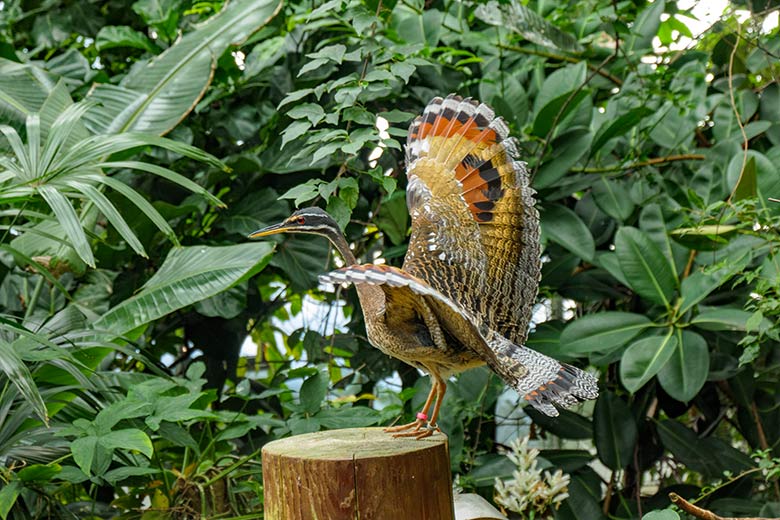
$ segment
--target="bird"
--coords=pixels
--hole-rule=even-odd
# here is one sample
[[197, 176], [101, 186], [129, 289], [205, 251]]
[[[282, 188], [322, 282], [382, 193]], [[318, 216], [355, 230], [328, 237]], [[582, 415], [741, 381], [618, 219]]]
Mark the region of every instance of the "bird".
[[413, 422], [385, 429], [394, 436], [424, 438], [439, 430], [437, 423], [449, 376], [485, 364], [543, 414], [555, 417], [559, 409], [598, 397], [598, 381], [592, 374], [524, 346], [541, 277], [541, 250], [538, 212], [525, 163], [518, 160], [518, 147], [505, 122], [488, 105], [454, 94], [433, 98], [409, 127], [406, 147], [406, 200], [411, 219], [411, 232], [403, 266], [358, 263], [336, 221], [318, 206], [299, 209], [282, 221], [248, 235], [253, 239], [279, 233], [306, 233], [327, 237], [344, 260], [345, 266], [319, 277], [322, 284], [353, 284], [360, 300], [369, 343], [383, 352], [429, 374], [432, 379], [430, 394]]

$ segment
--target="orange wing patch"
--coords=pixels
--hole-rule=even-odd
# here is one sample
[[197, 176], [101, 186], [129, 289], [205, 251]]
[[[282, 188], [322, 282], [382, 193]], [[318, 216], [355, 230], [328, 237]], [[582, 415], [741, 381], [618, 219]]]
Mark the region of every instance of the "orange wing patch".
[[486, 105], [450, 94], [446, 99], [434, 98], [424, 111], [410, 126], [407, 144], [407, 162], [410, 166], [418, 158], [427, 157], [443, 165], [442, 171], [453, 175], [462, 187], [462, 195], [474, 219], [479, 223], [487, 223], [493, 220], [493, 210], [504, 195], [507, 188], [516, 187], [514, 158], [516, 151], [514, 140], [508, 137], [508, 129], [505, 123]]

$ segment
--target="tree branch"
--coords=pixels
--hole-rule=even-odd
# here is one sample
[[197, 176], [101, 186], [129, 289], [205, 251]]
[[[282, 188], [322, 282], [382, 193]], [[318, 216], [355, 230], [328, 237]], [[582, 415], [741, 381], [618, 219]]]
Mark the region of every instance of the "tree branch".
[[619, 86], [623, 86], [623, 81], [619, 78], [602, 69], [600, 66], [594, 65], [586, 60], [579, 59], [569, 56], [523, 47], [508, 45], [503, 45], [501, 44], [497, 47], [504, 49], [509, 50], [523, 54], [538, 56], [560, 61], [570, 62], [575, 64], [585, 60], [588, 68], [598, 74]]
[[708, 510], [704, 509], [692, 504], [675, 493], [669, 493], [670, 500], [677, 506], [685, 512], [693, 516], [702, 520], [776, 520], [776, 519], [756, 517], [722, 517]]
[[615, 165], [604, 167], [582, 168], [572, 168], [571, 172], [592, 173], [603, 173], [635, 169], [640, 167], [664, 164], [677, 161], [696, 160], [704, 160], [705, 156], [701, 154], [681, 154], [663, 157], [659, 157], [626, 165]]

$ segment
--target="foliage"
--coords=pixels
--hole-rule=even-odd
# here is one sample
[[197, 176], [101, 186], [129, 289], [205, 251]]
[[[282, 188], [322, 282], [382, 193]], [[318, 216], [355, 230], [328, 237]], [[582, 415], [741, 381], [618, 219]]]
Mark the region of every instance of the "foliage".
[[[600, 373], [601, 398], [554, 419], [515, 409], [523, 403], [484, 368], [467, 372], [450, 382], [440, 426], [449, 434], [452, 468], [462, 486], [492, 498], [494, 479], [511, 477], [516, 466], [495, 451], [501, 445], [532, 432], [542, 469], [572, 476], [556, 518], [679, 518], [666, 497], [671, 490], [724, 516], [776, 516], [779, 502], [780, 394], [778, 386], [780, 198], [780, 40], [777, 28], [761, 28], [777, 14], [777, 2], [732, 2], [717, 23], [695, 35], [691, 15], [673, 2], [436, 2], [376, 0], [183, 2], [88, 2], [11, 0], [0, 3], [0, 457], [0, 518], [75, 517], [262, 517], [258, 449], [273, 438], [323, 429], [384, 424], [415, 412], [427, 393], [428, 380], [368, 346], [354, 292], [323, 296], [315, 277], [330, 267], [328, 243], [291, 237], [263, 243], [245, 243], [245, 234], [285, 217], [293, 205], [321, 204], [340, 222], [358, 257], [401, 265], [408, 226], [401, 147], [407, 124], [433, 96], [456, 92], [490, 103], [518, 137], [538, 194], [545, 248], [540, 313], [528, 345]], [[257, 356], [240, 355], [247, 334], [257, 346]]]

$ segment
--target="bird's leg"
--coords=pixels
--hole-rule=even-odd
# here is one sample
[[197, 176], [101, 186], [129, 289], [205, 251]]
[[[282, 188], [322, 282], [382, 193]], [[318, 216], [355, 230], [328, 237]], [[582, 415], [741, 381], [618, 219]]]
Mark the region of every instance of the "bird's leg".
[[425, 425], [426, 419], [421, 419], [420, 417], [424, 416], [426, 417], [434, 398], [437, 394], [437, 380], [431, 376], [433, 380], [432, 386], [422, 410], [417, 415], [418, 417], [416, 421], [407, 424], [389, 427], [384, 430], [385, 432], [390, 433], [400, 432], [411, 429], [413, 428], [415, 432], [419, 431], [422, 426]]
[[[418, 416], [418, 420], [410, 425], [405, 425], [410, 427], [416, 425], [412, 431], [406, 431], [394, 434], [394, 437], [414, 437], [419, 440], [430, 436], [435, 432], [441, 431], [436, 424], [443, 398], [446, 392], [446, 384], [438, 375], [430, 374], [433, 380], [433, 384], [426, 406]], [[421, 415], [423, 416], [427, 415], [427, 407], [431, 401], [435, 391], [436, 401], [430, 419], [422, 419]], [[422, 429], [424, 423], [426, 427]]]

